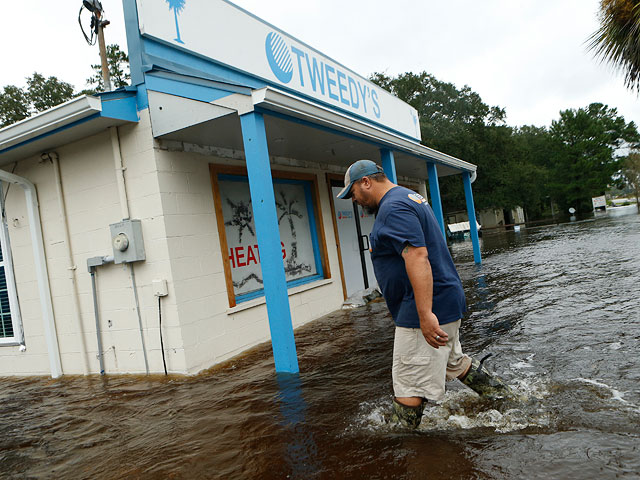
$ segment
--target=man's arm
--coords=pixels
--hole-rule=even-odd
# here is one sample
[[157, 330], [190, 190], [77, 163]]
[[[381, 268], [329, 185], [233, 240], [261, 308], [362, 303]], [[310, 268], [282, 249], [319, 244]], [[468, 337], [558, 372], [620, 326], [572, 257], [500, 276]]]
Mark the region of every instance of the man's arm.
[[[420, 321], [420, 326], [423, 334], [427, 342], [436, 349], [440, 346], [444, 346], [448, 339], [447, 334], [440, 328], [438, 320], [436, 316], [432, 311], [433, 287], [433, 280], [431, 268], [426, 247], [414, 247], [410, 245], [406, 245], [401, 253], [404, 260], [407, 273], [414, 292], [415, 301]], [[436, 336], [440, 337], [436, 341]]]

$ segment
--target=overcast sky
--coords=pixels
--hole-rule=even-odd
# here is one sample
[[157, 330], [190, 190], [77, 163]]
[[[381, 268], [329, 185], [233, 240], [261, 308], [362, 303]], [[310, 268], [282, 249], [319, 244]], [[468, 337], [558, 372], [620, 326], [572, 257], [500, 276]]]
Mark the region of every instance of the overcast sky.
[[[585, 45], [589, 35], [597, 29], [597, 11], [599, 0], [421, 0], [368, 1], [354, 0], [237, 0], [235, 3], [364, 76], [380, 71], [392, 76], [403, 72], [428, 72], [459, 87], [469, 85], [486, 103], [506, 108], [508, 125], [550, 125], [562, 109], [583, 107], [594, 101], [616, 107], [626, 120], [640, 124], [640, 104], [637, 96], [624, 87], [622, 75], [595, 60]], [[11, 84], [25, 86], [25, 78], [36, 71], [48, 76], [54, 75], [80, 89], [85, 88], [85, 81], [92, 73], [90, 64], [99, 62], [97, 46], [91, 47], [85, 43], [77, 22], [81, 0], [31, 0], [18, 2], [3, 2], [0, 18], [0, 86]], [[101, 0], [107, 17], [112, 23], [105, 31], [107, 44], [117, 43], [126, 48], [121, 0]], [[203, 19], [203, 28], [215, 28], [215, 19]]]

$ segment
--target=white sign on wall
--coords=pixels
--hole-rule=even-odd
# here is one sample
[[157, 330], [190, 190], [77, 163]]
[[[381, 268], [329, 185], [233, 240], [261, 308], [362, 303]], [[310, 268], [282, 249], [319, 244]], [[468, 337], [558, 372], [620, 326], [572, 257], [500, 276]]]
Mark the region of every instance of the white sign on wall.
[[606, 196], [602, 196], [596, 197], [592, 197], [592, 201], [593, 207], [594, 209], [599, 208], [605, 207], [606, 209]]
[[376, 85], [303, 43], [238, 7], [224, 0], [137, 0], [140, 31], [142, 35], [154, 38], [206, 57], [230, 67], [263, 79], [282, 88], [298, 92], [330, 106], [367, 119], [420, 141], [420, 131], [417, 112], [414, 108]]
[[[263, 285], [262, 275], [249, 187], [247, 181], [240, 181], [220, 179], [218, 182], [227, 242], [229, 249], [228, 255], [235, 295], [240, 295], [262, 289]], [[288, 281], [299, 279], [317, 274], [310, 227], [310, 221], [304, 186], [298, 183], [274, 183], [274, 189], [279, 225], [282, 253], [286, 279]]]

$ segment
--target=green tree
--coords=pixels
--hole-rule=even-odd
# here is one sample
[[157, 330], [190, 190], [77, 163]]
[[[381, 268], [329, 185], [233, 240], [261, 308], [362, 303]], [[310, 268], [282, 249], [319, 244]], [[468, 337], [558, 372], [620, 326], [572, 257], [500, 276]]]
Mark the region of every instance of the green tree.
[[[476, 207], [481, 210], [487, 208], [507, 208], [522, 204], [522, 188], [517, 185], [519, 178], [535, 169], [519, 162], [517, 158], [517, 143], [514, 138], [513, 129], [505, 125], [506, 114], [504, 109], [484, 103], [479, 95], [466, 85], [460, 89], [450, 83], [440, 81], [425, 71], [419, 74], [405, 73], [393, 79], [379, 72], [371, 76], [371, 80], [413, 106], [418, 112], [423, 144], [478, 165], [478, 178], [474, 186], [474, 195]], [[466, 204], [463, 190], [459, 175], [439, 179], [445, 209], [449, 211], [466, 209]]]
[[[107, 45], [106, 51], [107, 53], [107, 62], [112, 84], [114, 88], [120, 88], [129, 85], [130, 78], [129, 67], [129, 59], [127, 54], [120, 49], [119, 45], [115, 44]], [[80, 93], [90, 94], [95, 93], [100, 91], [104, 91], [104, 84], [102, 76], [102, 69], [101, 64], [95, 64], [90, 66], [95, 73], [85, 81], [94, 88], [86, 90]]]
[[6, 126], [26, 118], [35, 113], [51, 108], [72, 98], [74, 94], [72, 85], [59, 80], [54, 75], [47, 78], [35, 71], [32, 76], [26, 79], [27, 85], [26, 90], [13, 85], [4, 86], [0, 100], [0, 126]]
[[35, 71], [32, 77], [27, 78], [27, 94], [30, 104], [35, 112], [40, 112], [62, 103], [72, 98], [74, 93], [74, 87], [70, 84], [59, 80], [54, 75], [47, 78]]
[[590, 36], [589, 48], [595, 53], [596, 57], [608, 62], [625, 73], [625, 83], [630, 89], [640, 90], [640, 0], [601, 0], [599, 14], [600, 28]]
[[626, 184], [633, 190], [639, 209], [638, 208], [638, 213], [640, 213], [640, 153], [636, 152], [632, 152], [625, 158], [623, 163], [622, 174]]
[[556, 152], [553, 161], [549, 186], [555, 198], [563, 209], [574, 207], [581, 212], [591, 211], [591, 197], [602, 195], [612, 181], [612, 177], [621, 169], [621, 158], [618, 153], [622, 147], [636, 147], [640, 140], [640, 136], [634, 122], [626, 123], [623, 117], [618, 114], [616, 109], [599, 103], [592, 103], [587, 108], [571, 109], [560, 112], [560, 119], [552, 122], [550, 131], [552, 136], [563, 145], [562, 149]]
[[0, 96], [0, 128], [17, 122], [26, 118], [29, 116], [29, 100], [27, 95], [22, 88], [12, 85], [7, 85], [2, 89]]
[[528, 219], [542, 218], [551, 214], [552, 193], [549, 188], [550, 172], [553, 166], [554, 160], [563, 149], [564, 145], [552, 136], [546, 127], [540, 127], [527, 125], [514, 130], [514, 139], [516, 143], [516, 151], [514, 155], [514, 161], [510, 163], [513, 171], [510, 177], [510, 189], [518, 199], [517, 205], [524, 207]]

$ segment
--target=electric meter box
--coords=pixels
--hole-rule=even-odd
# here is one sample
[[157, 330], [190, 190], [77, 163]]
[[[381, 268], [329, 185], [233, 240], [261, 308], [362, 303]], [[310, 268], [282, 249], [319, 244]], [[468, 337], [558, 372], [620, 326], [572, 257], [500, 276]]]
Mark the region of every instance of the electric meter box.
[[146, 259], [143, 240], [141, 222], [140, 220], [125, 220], [110, 225], [111, 238], [113, 250], [114, 260], [115, 264], [143, 261]]

